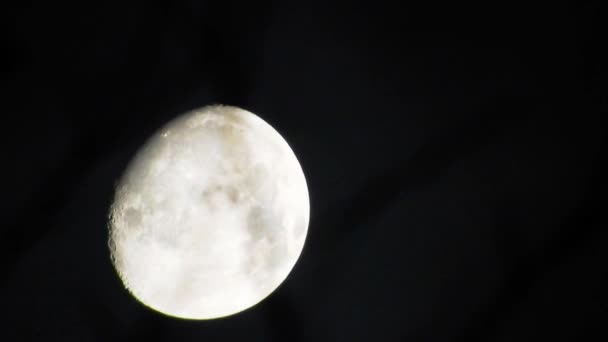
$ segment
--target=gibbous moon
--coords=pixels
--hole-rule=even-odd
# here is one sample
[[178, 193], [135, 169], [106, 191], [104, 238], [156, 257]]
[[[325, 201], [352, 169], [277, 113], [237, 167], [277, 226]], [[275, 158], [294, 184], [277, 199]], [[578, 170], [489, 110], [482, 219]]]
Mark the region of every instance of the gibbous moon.
[[120, 278], [130, 293], [146, 306], [170, 316], [189, 319], [211, 319], [235, 314], [256, 304], [273, 292], [285, 279], [294, 266], [303, 248], [309, 221], [309, 196], [302, 168], [288, 144], [269, 124], [250, 112], [231, 106], [211, 106], [185, 114], [172, 121], [151, 137], [135, 156], [117, 185], [114, 201], [110, 210], [109, 243], [112, 260]]

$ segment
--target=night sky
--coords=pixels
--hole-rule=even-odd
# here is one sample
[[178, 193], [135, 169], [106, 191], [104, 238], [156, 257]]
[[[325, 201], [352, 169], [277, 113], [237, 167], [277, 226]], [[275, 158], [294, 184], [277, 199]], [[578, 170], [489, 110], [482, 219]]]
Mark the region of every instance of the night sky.
[[[604, 2], [552, 2], [545, 7], [510, 2], [471, 6], [425, 2], [405, 4], [400, 1], [180, 1], [139, 1], [42, 1], [4, 5], [2, 52], [2, 219], [0, 241], [0, 341], [559, 341], [608, 340], [608, 248], [606, 127], [603, 118], [608, 114], [608, 56], [603, 50], [608, 22]], [[109, 259], [107, 217], [116, 182], [136, 150], [161, 126], [184, 111], [215, 103], [240, 106], [257, 114], [282, 134], [296, 153], [308, 181], [312, 215], [305, 247], [293, 271], [277, 291], [257, 306], [225, 319], [198, 321], [172, 319], [142, 306], [125, 290]]]

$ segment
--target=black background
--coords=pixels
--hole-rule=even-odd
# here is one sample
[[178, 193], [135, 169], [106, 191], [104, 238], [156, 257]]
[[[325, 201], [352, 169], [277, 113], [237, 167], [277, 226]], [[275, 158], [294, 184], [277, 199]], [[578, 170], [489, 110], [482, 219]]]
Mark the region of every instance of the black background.
[[[608, 234], [606, 212], [606, 126], [601, 122], [607, 111], [605, 46], [606, 10], [600, 1], [578, 4], [554, 2], [544, 8], [510, 2], [480, 6], [426, 2], [422, 5], [368, 1], [171, 1], [101, 1], [21, 3], [4, 11], [2, 123], [2, 210], [0, 291], [2, 341], [475, 341], [584, 340], [595, 333], [608, 338]], [[140, 306], [123, 288], [110, 263], [107, 246], [107, 215], [115, 182], [138, 147], [161, 125], [187, 110], [215, 102], [241, 106], [261, 116], [287, 138], [305, 170], [311, 198], [311, 220], [306, 245], [299, 262], [285, 283], [263, 303], [232, 317], [210, 321], [175, 320]]]

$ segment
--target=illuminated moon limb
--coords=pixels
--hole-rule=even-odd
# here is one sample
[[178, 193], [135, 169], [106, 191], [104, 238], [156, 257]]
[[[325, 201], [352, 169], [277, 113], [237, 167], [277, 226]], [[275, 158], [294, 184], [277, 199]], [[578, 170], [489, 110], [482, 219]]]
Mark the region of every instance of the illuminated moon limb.
[[170, 122], [152, 137], [137, 154], [118, 183], [110, 214], [110, 250], [114, 265], [125, 286], [137, 299], [150, 308], [170, 316], [192, 319], [207, 319], [227, 316], [249, 308], [264, 299], [282, 283], [294, 266], [303, 248], [309, 221], [309, 196], [302, 168], [288, 144], [271, 126], [252, 113], [231, 106], [210, 106], [184, 115]]

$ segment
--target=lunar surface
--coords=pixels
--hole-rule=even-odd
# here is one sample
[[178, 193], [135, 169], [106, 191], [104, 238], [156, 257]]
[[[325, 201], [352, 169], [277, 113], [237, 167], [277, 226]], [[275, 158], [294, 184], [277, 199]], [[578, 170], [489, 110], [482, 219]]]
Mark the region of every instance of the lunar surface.
[[114, 201], [110, 210], [109, 243], [112, 260], [119, 276], [130, 293], [146, 306], [170, 316], [191, 319], [209, 319], [231, 315], [255, 305], [274, 291], [286, 278], [294, 266], [303, 248], [309, 221], [309, 200], [306, 182], [301, 166], [286, 141], [268, 124], [256, 115], [236, 107], [211, 106], [178, 117], [160, 130], [139, 150], [117, 185]]

